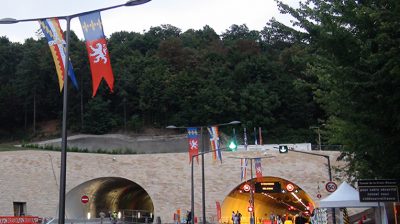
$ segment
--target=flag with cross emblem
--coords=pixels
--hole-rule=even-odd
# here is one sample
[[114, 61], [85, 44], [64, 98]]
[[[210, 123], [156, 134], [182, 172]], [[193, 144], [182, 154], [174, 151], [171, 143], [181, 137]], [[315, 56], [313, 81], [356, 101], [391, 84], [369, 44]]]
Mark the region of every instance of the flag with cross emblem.
[[88, 54], [92, 75], [92, 81], [93, 89], [92, 96], [95, 96], [101, 81], [103, 77], [113, 93], [114, 78], [111, 66], [109, 54], [101, 20], [100, 12], [94, 12], [79, 17], [82, 28], [86, 42], [86, 46]]

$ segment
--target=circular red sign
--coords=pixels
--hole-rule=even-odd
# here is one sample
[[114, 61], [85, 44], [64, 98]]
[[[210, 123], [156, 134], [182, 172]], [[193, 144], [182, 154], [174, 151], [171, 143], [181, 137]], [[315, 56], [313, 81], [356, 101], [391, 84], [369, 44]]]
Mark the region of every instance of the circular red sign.
[[323, 196], [321, 194], [317, 194], [317, 198], [321, 199], [320, 198]]
[[84, 204], [88, 203], [89, 201], [89, 197], [85, 195], [84, 194], [81, 198], [81, 202]]
[[243, 186], [243, 190], [247, 192], [249, 192], [251, 188], [249, 184], [246, 184]]
[[289, 192], [292, 192], [294, 189], [294, 185], [292, 184], [288, 184], [287, 183], [286, 188]]
[[333, 182], [331, 181], [327, 183], [325, 187], [328, 192], [332, 192], [336, 191], [337, 187], [337, 185]]

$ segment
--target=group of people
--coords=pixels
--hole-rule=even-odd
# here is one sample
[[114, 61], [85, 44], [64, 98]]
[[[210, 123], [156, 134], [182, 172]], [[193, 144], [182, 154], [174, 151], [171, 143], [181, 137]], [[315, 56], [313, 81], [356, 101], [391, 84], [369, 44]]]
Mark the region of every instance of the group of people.
[[232, 212], [232, 220], [233, 224], [239, 224], [241, 223], [241, 219], [242, 215], [238, 210], [236, 213], [233, 211]]
[[271, 213], [269, 217], [269, 220], [262, 223], [280, 224], [303, 224], [308, 223], [308, 219], [305, 217], [300, 213], [294, 216], [290, 215], [288, 215], [282, 216]]

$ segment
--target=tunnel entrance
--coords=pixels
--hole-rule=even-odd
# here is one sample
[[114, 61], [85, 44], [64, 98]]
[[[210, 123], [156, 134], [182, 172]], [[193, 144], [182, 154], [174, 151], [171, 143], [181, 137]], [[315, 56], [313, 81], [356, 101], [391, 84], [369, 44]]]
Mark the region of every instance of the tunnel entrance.
[[[107, 219], [110, 217], [110, 213], [116, 211], [121, 220], [128, 222], [152, 222], [154, 215], [154, 208], [153, 203], [148, 193], [140, 186], [134, 182], [124, 178], [116, 177], [103, 177], [88, 181], [77, 186], [67, 193], [65, 205], [66, 217], [69, 219], [78, 219], [99, 218], [102, 211]], [[84, 204], [81, 200], [84, 195], [88, 197], [88, 202]]]
[[284, 179], [276, 177], [263, 177], [261, 182], [256, 179], [248, 180], [242, 183], [232, 190], [224, 200], [221, 207], [221, 222], [226, 223], [232, 223], [232, 212], [240, 212], [242, 216], [241, 219], [241, 223], [250, 223], [251, 212], [249, 212], [251, 194], [249, 188], [254, 189], [254, 211], [255, 223], [270, 223], [271, 215], [272, 213], [276, 219], [277, 215], [281, 218], [293, 218], [300, 215], [307, 219], [308, 219], [315, 205], [311, 198], [304, 190], [294, 183]]

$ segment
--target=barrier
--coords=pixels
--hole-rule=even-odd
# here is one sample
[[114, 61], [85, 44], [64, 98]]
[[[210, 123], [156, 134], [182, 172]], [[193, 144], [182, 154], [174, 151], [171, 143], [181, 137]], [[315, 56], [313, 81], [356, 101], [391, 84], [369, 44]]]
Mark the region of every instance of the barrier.
[[40, 223], [40, 218], [36, 216], [0, 216], [0, 224], [36, 224]]

